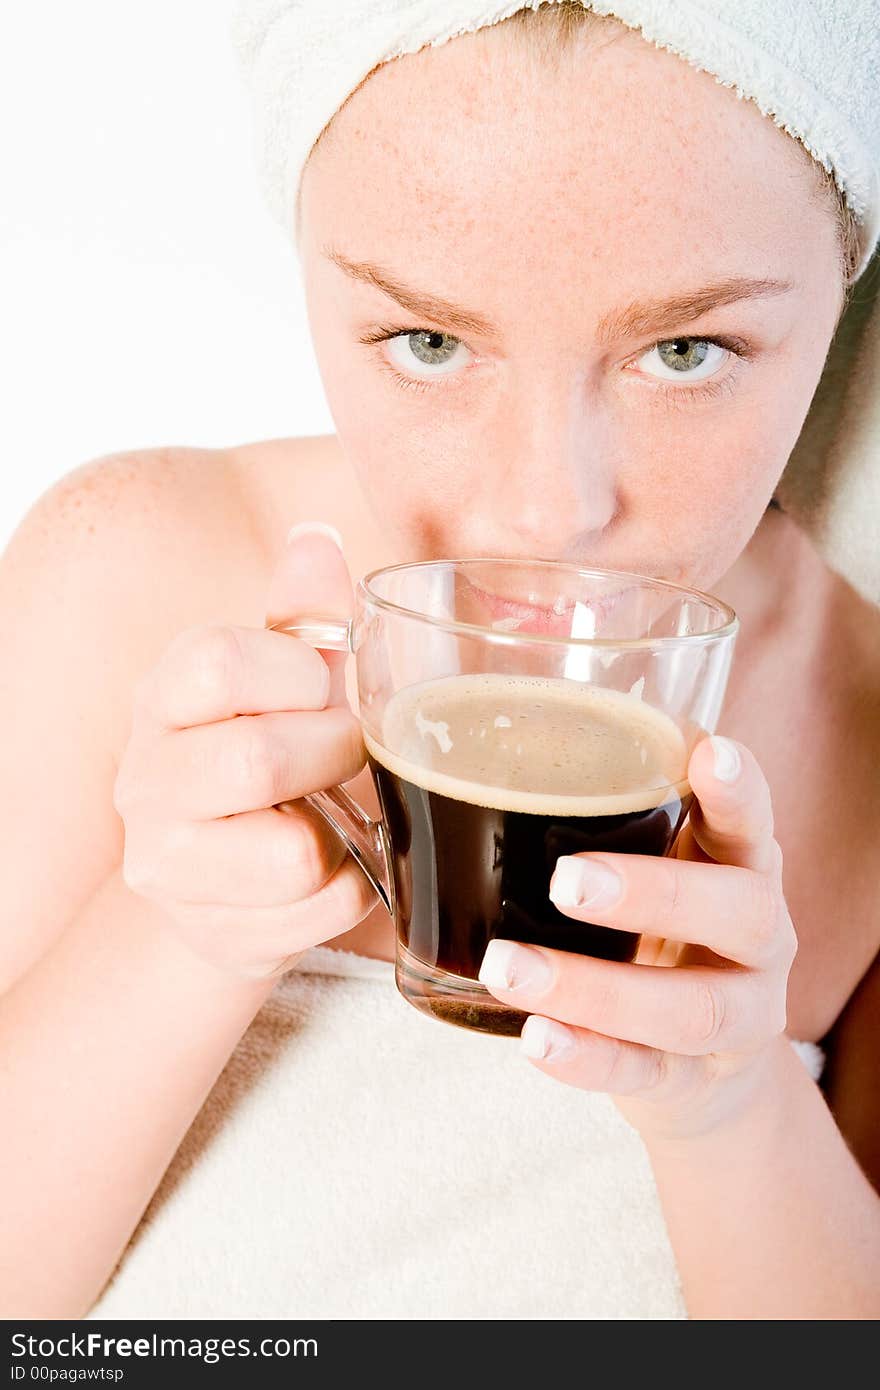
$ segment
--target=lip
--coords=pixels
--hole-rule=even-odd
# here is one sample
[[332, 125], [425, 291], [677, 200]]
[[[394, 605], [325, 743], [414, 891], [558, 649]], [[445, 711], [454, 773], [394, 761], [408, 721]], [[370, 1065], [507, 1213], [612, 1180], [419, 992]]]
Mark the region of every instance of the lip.
[[509, 559], [496, 556], [471, 556], [455, 561], [441, 560], [404, 563], [370, 571], [357, 581], [357, 600], [368, 611], [420, 622], [431, 629], [471, 638], [481, 635], [500, 646], [525, 643], [546, 644], [584, 644], [621, 650], [670, 652], [702, 646], [714, 647], [719, 643], [732, 644], [741, 628], [740, 619], [730, 605], [709, 593], [643, 572], [613, 570], [541, 560], [529, 561], [542, 575], [561, 568], [583, 580], [595, 579], [604, 586], [611, 577], [622, 585], [613, 602], [645, 586], [670, 596], [670, 601], [681, 601], [683, 595], [696, 604], [703, 617], [696, 625], [688, 625], [686, 631], [662, 634], [648, 632], [639, 637], [610, 636], [605, 632], [593, 637], [568, 633], [560, 637], [555, 633], [498, 630], [460, 614], [442, 616], [402, 600], [395, 588], [401, 578], [413, 572], [447, 579], [458, 570], [471, 588], [474, 584], [468, 570], [503, 574], [512, 565]]
[[[572, 630], [577, 616], [575, 600], [566, 600], [564, 608], [557, 605], [548, 608], [537, 602], [531, 604], [504, 598], [487, 592], [471, 582], [471, 588], [492, 618], [490, 625], [494, 630], [533, 633], [565, 637], [591, 637], [591, 632]], [[578, 601], [577, 608], [590, 610], [595, 616], [594, 634], [624, 595], [632, 591], [632, 585], [613, 594], [596, 595], [587, 602]]]

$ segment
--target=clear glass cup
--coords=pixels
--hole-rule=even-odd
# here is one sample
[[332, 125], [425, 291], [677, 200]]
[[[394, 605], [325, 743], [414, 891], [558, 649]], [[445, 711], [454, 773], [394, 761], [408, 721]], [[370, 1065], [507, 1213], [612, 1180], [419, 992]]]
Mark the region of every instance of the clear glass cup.
[[271, 625], [321, 648], [355, 655], [359, 714], [382, 815], [374, 822], [341, 786], [306, 797], [334, 828], [374, 885], [396, 923], [396, 986], [411, 1005], [436, 1018], [478, 1031], [518, 1035], [526, 1015], [495, 1000], [476, 979], [486, 944], [495, 936], [618, 960], [634, 959], [638, 936], [574, 921], [557, 910], [547, 892], [558, 856], [592, 850], [664, 855], [670, 852], [693, 799], [685, 772], [693, 746], [717, 727], [739, 624], [733, 609], [712, 596], [640, 575], [537, 560], [474, 559], [397, 565], [369, 573], [357, 585], [354, 618], [301, 617]]

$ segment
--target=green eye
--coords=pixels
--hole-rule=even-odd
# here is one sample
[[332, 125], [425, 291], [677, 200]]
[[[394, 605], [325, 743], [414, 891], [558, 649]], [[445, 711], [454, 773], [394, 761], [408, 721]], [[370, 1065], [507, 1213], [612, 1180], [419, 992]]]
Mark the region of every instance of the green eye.
[[387, 353], [394, 366], [417, 377], [428, 380], [450, 374], [466, 366], [468, 350], [457, 337], [435, 330], [417, 330], [402, 332], [386, 338]]
[[714, 340], [691, 337], [681, 337], [658, 342], [638, 359], [640, 368], [647, 374], [663, 380], [685, 380], [689, 383], [703, 381], [715, 375], [731, 355], [730, 350]]
[[708, 355], [711, 344], [704, 340], [689, 338], [678, 338], [658, 343], [656, 347], [660, 360], [671, 369], [680, 372], [687, 372], [701, 365]]
[[444, 365], [454, 354], [460, 343], [458, 339], [437, 331], [422, 330], [405, 335], [405, 351], [409, 351], [420, 362], [426, 365]]

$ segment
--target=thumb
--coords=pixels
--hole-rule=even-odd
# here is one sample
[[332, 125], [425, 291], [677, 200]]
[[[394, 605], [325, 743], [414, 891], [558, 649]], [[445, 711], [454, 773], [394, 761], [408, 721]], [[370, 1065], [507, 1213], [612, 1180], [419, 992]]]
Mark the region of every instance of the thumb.
[[702, 851], [717, 862], [765, 873], [778, 865], [779, 850], [774, 838], [774, 822], [770, 787], [754, 755], [741, 743], [717, 736], [701, 739], [691, 754], [687, 776], [696, 797], [689, 814], [690, 833]]
[[[354, 607], [353, 586], [341, 546], [341, 539], [335, 529], [319, 522], [306, 522], [292, 528], [271, 579], [266, 602], [266, 626], [312, 617], [344, 621], [351, 617]], [[331, 673], [330, 704], [346, 704], [344, 672], [346, 653], [321, 651]]]

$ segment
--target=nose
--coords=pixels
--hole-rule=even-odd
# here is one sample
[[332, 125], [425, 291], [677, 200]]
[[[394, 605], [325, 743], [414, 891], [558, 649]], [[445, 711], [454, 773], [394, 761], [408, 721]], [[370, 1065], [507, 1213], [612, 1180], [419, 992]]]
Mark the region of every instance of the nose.
[[495, 547], [543, 558], [572, 558], [595, 550], [618, 509], [617, 478], [612, 438], [601, 405], [586, 398], [583, 381], [531, 381], [526, 393], [519, 393], [514, 403], [507, 401], [503, 420], [497, 418], [493, 455], [499, 467], [487, 470], [492, 495], [484, 497], [483, 517], [493, 517]]

